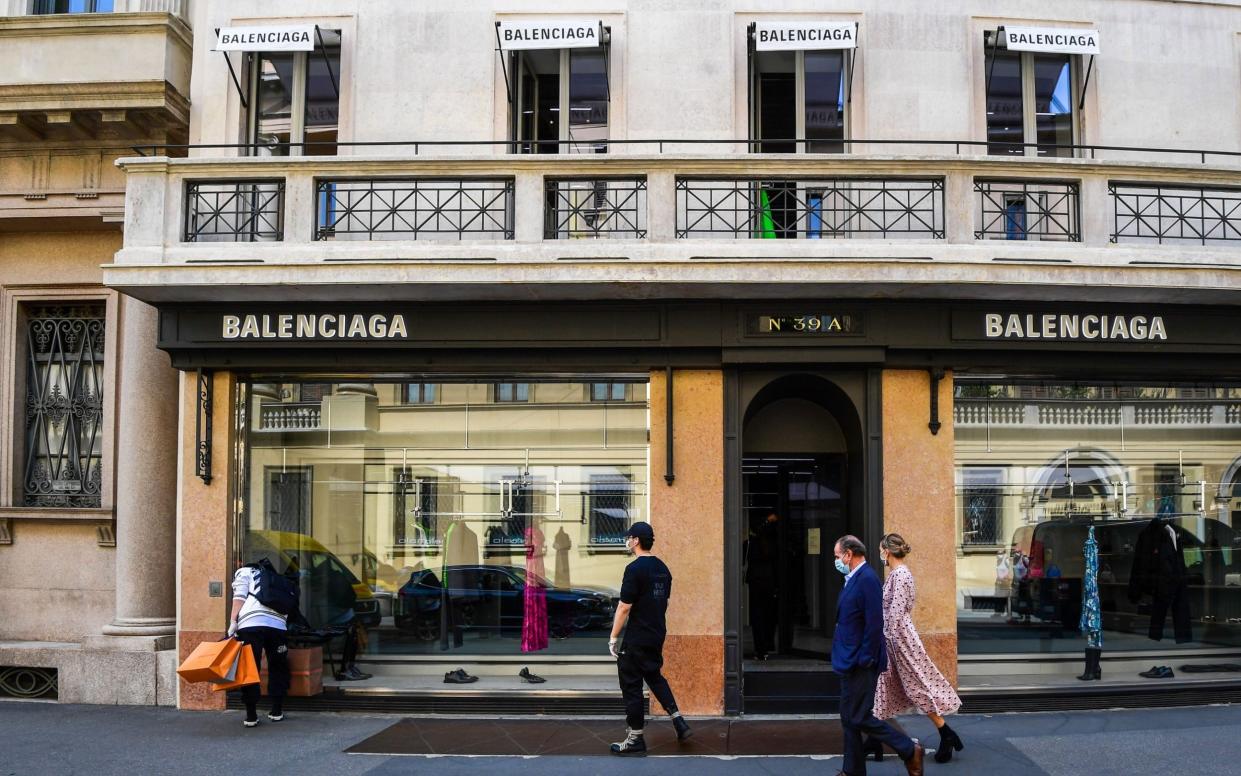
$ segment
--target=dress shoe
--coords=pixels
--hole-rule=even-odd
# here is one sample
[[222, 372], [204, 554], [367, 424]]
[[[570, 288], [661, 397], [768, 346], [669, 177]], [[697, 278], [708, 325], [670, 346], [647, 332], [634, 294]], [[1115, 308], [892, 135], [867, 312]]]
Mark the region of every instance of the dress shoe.
[[519, 676], [523, 682], [534, 684], [546, 683], [546, 679], [540, 676], [534, 674], [529, 671], [528, 667], [523, 667], [519, 673]]
[[915, 740], [914, 750], [909, 759], [904, 762], [905, 767], [909, 776], [923, 776], [923, 766], [925, 751], [921, 744]]
[[478, 677], [467, 674], [464, 670], [459, 668], [454, 671], [444, 674], [444, 683], [455, 684], [466, 684], [478, 681]]
[[1140, 677], [1155, 679], [1176, 678], [1171, 668], [1167, 666], [1154, 666], [1149, 671], [1141, 672]]

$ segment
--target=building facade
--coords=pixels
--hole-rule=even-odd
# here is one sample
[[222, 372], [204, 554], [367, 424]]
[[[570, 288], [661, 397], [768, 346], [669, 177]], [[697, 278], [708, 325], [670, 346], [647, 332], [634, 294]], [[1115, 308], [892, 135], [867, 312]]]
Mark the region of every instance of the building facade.
[[[312, 626], [364, 625], [366, 682], [334, 688], [333, 699], [385, 696], [443, 703], [442, 673], [462, 665], [480, 675], [476, 704], [523, 703], [562, 710], [614, 704], [606, 642], [629, 522], [649, 519], [675, 579], [666, 668], [687, 712], [710, 714], [831, 709], [837, 683], [825, 665], [840, 582], [830, 563], [833, 540], [852, 532], [872, 547], [891, 530], [913, 544], [920, 630], [933, 657], [977, 708], [1015, 708], [1018, 691], [1047, 698], [1081, 668], [1083, 542], [1095, 529], [1106, 674], [1131, 693], [1151, 663], [1224, 663], [1241, 648], [1234, 509], [1241, 509], [1241, 319], [1237, 316], [1241, 188], [1241, 12], [1236, 3], [1107, 2], [894, 4], [728, 3], [692, 10], [623, 3], [361, 3], [324, 0], [298, 4], [196, 2], [187, 144], [156, 137], [126, 160], [123, 244], [101, 274], [108, 289], [156, 309], [158, 346], [181, 372], [176, 440], [176, 625], [180, 655], [225, 629], [228, 579], [236, 565], [264, 555], [299, 573]], [[1168, 532], [1181, 562], [1157, 575], [1135, 560], [1151, 526]], [[224, 698], [180, 684], [182, 708], [220, 707]], [[551, 681], [522, 692], [515, 673], [529, 664]], [[1192, 692], [1183, 676], [1161, 692]]]
[[0, 695], [98, 703], [174, 704], [176, 465], [168, 457], [176, 440], [178, 374], [155, 345], [155, 308], [105, 287], [101, 269], [122, 245], [126, 177], [114, 160], [133, 155], [133, 144], [185, 142], [188, 128], [192, 36], [179, 2], [143, 0], [79, 3], [8, 1], [0, 4], [0, 307], [0, 385], [0, 610]]

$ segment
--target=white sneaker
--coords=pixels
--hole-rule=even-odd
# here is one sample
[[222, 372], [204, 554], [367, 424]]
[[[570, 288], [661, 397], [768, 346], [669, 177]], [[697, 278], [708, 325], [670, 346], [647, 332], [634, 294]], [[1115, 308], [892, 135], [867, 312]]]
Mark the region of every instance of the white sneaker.
[[614, 743], [610, 745], [610, 750], [612, 754], [620, 756], [645, 756], [647, 749], [645, 742], [643, 732], [629, 729], [625, 741]]
[[253, 728], [259, 726], [259, 721], [257, 718], [253, 720], [245, 719], [243, 721], [243, 726], [247, 728]]
[[284, 720], [285, 716], [283, 712], [279, 714], [268, 713], [266, 716], [269, 720], [273, 722], [279, 722]]

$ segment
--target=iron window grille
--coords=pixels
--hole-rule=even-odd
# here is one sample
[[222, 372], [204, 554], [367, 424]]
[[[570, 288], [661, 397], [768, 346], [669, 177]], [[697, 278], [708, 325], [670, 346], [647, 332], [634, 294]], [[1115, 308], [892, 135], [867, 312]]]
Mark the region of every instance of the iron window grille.
[[997, 469], [974, 469], [968, 468], [963, 471], [963, 483], [959, 491], [961, 512], [961, 536], [963, 547], [994, 547], [1000, 543], [1003, 509], [1002, 471]]
[[915, 238], [944, 239], [944, 182], [942, 178], [923, 179], [903, 178], [678, 178], [676, 234], [678, 238], [713, 237], [760, 239]]
[[513, 178], [404, 178], [399, 179], [341, 179], [316, 181], [317, 200], [314, 238], [318, 240], [449, 239], [483, 239], [514, 240]]
[[592, 179], [549, 179], [545, 180], [546, 202], [544, 238], [549, 240], [572, 238], [621, 238], [642, 239], [646, 237], [647, 186], [645, 178], [596, 178]]
[[234, 181], [187, 182], [184, 233], [184, 242], [266, 242], [283, 240], [285, 184], [283, 180], [240, 180]]
[[978, 194], [981, 228], [975, 231], [975, 239], [1059, 241], [1081, 242], [1079, 185], [1074, 182], [1057, 182], [994, 180], [975, 180], [974, 189]]
[[93, 508], [101, 507], [104, 409], [105, 307], [102, 303], [71, 305], [41, 305], [26, 308], [26, 349], [25, 450], [23, 504], [30, 507]]
[[408, 466], [395, 469], [396, 481], [394, 491], [394, 532], [393, 543], [397, 546], [434, 546], [440, 543], [438, 528], [438, 516], [441, 511], [440, 504], [441, 481], [433, 477], [416, 477]]
[[1114, 225], [1110, 242], [1151, 242], [1161, 244], [1165, 242], [1183, 242], [1204, 245], [1241, 241], [1241, 189], [1211, 188], [1188, 186], [1156, 186], [1111, 182], [1109, 187], [1114, 209]]
[[589, 478], [589, 490], [585, 498], [590, 545], [619, 546], [624, 545], [626, 534], [634, 518], [634, 486], [629, 478], [615, 474], [591, 474]]
[[312, 535], [312, 519], [313, 467], [266, 467], [265, 473], [266, 477], [265, 502], [266, 524], [268, 530], [308, 535]]

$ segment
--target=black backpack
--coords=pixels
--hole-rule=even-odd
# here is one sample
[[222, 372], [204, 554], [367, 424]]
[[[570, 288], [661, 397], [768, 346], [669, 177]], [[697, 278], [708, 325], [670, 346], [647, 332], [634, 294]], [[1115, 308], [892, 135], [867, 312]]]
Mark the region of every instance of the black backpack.
[[278, 573], [266, 557], [249, 566], [258, 572], [258, 582], [257, 589], [251, 593], [262, 605], [282, 615], [289, 616], [298, 611], [299, 589], [295, 580]]

